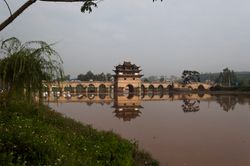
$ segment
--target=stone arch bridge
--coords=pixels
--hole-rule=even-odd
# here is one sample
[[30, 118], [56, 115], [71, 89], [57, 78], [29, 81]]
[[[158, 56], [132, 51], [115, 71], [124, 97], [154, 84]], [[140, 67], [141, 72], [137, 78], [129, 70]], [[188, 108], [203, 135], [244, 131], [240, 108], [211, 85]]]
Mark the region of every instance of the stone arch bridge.
[[[112, 93], [114, 90], [114, 82], [108, 81], [78, 81], [66, 81], [59, 84], [55, 83], [52, 83], [48, 85], [45, 85], [45, 91], [49, 93], [53, 93], [58, 92], [62, 94], [63, 93], [77, 94], [90, 93]], [[144, 93], [158, 93], [165, 92], [173, 90], [188, 91], [197, 90], [195, 91], [204, 90], [209, 90], [212, 86], [213, 85], [202, 83], [194, 83], [186, 84], [186, 85], [176, 82], [150, 82], [152, 83], [141, 82], [141, 87], [139, 88], [139, 92]]]
[[170, 82], [156, 82], [148, 83], [142, 82], [141, 89], [143, 91], [147, 91], [145, 92], [151, 91], [158, 92], [156, 91], [160, 92], [165, 90], [169, 91], [174, 90], [183, 90], [187, 91], [200, 90], [211, 90], [209, 89], [213, 86], [211, 84], [199, 83], [200, 82], [194, 83], [184, 84], [176, 82], [172, 82], [168, 81]]

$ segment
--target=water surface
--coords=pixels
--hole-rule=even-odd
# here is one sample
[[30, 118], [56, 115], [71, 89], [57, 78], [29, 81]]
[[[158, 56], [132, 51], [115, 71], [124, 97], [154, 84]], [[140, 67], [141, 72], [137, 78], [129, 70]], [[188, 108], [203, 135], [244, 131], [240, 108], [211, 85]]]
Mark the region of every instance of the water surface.
[[140, 147], [151, 153], [154, 158], [160, 161], [161, 165], [166, 166], [250, 166], [250, 96], [228, 95], [218, 95], [216, 96], [192, 94], [188, 95], [154, 95], [150, 94], [145, 96], [131, 96], [127, 95], [121, 96], [85, 96], [80, 99], [71, 99], [58, 101], [57, 103], [50, 103], [51, 107], [65, 115], [86, 124], [90, 124], [95, 128], [99, 130], [111, 130], [125, 138], [138, 141]]

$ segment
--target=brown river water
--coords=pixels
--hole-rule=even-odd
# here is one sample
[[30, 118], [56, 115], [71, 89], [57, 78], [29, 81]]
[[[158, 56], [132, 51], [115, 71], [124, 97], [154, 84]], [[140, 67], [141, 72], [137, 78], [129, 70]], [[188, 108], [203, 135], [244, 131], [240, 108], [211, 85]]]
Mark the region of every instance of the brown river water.
[[66, 116], [86, 124], [90, 124], [95, 128], [99, 130], [111, 130], [125, 138], [138, 141], [139, 147], [148, 152], [164, 166], [250, 166], [250, 95], [207, 95], [189, 94], [167, 95], [155, 95], [151, 94], [143, 96], [123, 95], [118, 96], [102, 95], [93, 95], [77, 97], [68, 99], [62, 98], [55, 102], [51, 99], [49, 104], [52, 108]]

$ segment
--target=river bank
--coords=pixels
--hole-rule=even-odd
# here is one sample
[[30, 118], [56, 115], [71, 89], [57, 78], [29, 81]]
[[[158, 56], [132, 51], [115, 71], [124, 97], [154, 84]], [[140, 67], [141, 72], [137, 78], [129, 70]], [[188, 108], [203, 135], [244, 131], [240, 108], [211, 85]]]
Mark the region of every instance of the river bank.
[[0, 106], [0, 129], [1, 133], [0, 138], [0, 152], [1, 164], [6, 165], [89, 165], [87, 166], [96, 165], [158, 165], [157, 161], [153, 160], [149, 154], [138, 150], [138, 145], [134, 142], [126, 140], [117, 135], [112, 132], [97, 131], [90, 126], [80, 123], [68, 118], [63, 117], [60, 113], [57, 113], [46, 106], [35, 104], [29, 104], [24, 101], [14, 101], [5, 106]]

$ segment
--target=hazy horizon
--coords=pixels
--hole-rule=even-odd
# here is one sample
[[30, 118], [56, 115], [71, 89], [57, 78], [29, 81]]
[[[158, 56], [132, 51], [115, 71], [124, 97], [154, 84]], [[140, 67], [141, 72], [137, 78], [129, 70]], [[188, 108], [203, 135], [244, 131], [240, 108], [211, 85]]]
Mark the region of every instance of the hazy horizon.
[[[65, 73], [70, 74], [73, 78], [81, 73], [85, 73], [89, 70], [95, 73], [113, 73], [114, 66], [121, 64], [125, 61], [130, 61], [135, 64], [141, 66], [142, 71], [145, 76], [155, 75], [159, 76], [164, 74], [168, 77], [172, 75], [180, 76], [183, 70], [196, 70], [201, 73], [212, 72], [220, 72], [227, 67], [232, 70], [237, 71], [250, 71], [249, 59], [250, 47], [250, 1], [244, 0], [237, 1], [231, 0], [202, 0], [198, 1], [192, 0], [187, 1], [183, 0], [165, 0], [162, 2], [158, 1], [154, 3], [150, 0], [140, 0], [136, 1], [130, 0], [119, 1], [111, 0], [104, 0], [95, 8], [91, 14], [79, 12], [82, 3], [59, 3], [37, 2], [29, 8], [0, 33], [0, 40], [14, 36], [18, 38], [22, 41], [41, 40], [51, 43], [56, 43], [54, 47], [60, 54], [64, 62]], [[0, 2], [0, 20], [1, 22], [10, 15], [4, 2]], [[13, 11], [18, 7], [26, 1], [24, 0], [16, 1], [8, 0]]]

